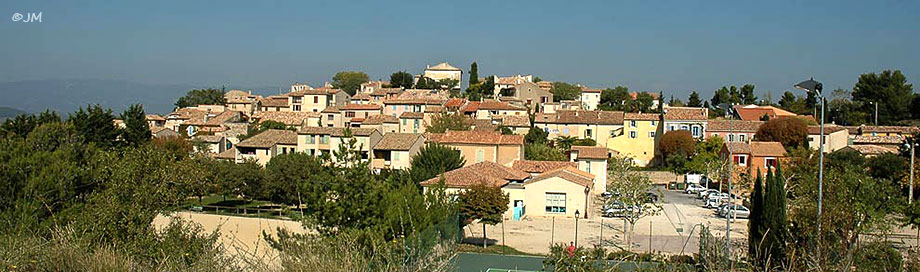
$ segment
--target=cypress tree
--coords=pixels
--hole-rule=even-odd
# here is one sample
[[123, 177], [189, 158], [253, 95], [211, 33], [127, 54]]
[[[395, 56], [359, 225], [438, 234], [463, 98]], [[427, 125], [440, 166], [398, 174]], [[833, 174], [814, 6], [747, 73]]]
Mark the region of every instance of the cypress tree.
[[772, 267], [781, 267], [785, 262], [785, 244], [787, 228], [785, 197], [784, 179], [778, 163], [774, 171], [768, 171], [766, 182], [766, 188], [764, 196], [763, 231], [765, 232], [762, 250], [764, 256], [762, 256], [763, 260], [769, 259]]
[[469, 73], [470, 78], [469, 79], [469, 86], [471, 87], [479, 83], [478, 68], [478, 64], [474, 61], [471, 65]]
[[749, 242], [749, 259], [756, 265], [759, 257], [762, 257], [758, 254], [764, 234], [763, 227], [764, 229], [763, 214], [764, 205], [763, 192], [763, 180], [760, 170], [758, 169], [751, 198], [751, 211], [749, 221], [748, 244]]

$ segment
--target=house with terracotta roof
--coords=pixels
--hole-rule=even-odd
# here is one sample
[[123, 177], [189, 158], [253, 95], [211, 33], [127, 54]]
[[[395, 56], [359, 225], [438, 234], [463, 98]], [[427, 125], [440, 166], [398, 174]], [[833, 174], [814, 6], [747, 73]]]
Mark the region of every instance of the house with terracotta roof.
[[528, 173], [533, 177], [543, 173], [561, 168], [570, 167], [577, 168], [578, 166], [577, 162], [567, 161], [547, 161], [525, 160], [518, 160], [513, 163], [512, 168], [518, 170]]
[[888, 136], [873, 136], [857, 135], [850, 138], [849, 141], [849, 146], [871, 145], [893, 149], [898, 150], [903, 144], [906, 139], [906, 137], [896, 135]]
[[330, 106], [325, 108], [320, 111], [321, 115], [320, 120], [320, 126], [327, 127], [345, 127], [345, 123], [342, 114], [341, 110], [336, 106]]
[[282, 95], [275, 96], [270, 96], [262, 98], [257, 100], [259, 111], [291, 111], [291, 107], [289, 105], [289, 97]]
[[176, 132], [180, 132], [180, 126], [187, 121], [193, 118], [199, 118], [208, 113], [204, 110], [201, 110], [196, 108], [188, 107], [186, 108], [180, 108], [168, 114], [163, 118], [165, 118], [164, 127], [168, 128]]
[[917, 133], [920, 133], [920, 128], [913, 126], [872, 126], [862, 125], [858, 127], [857, 126], [858, 132], [852, 136], [858, 135], [867, 136], [891, 136], [910, 137]]
[[338, 149], [341, 144], [347, 144], [351, 139], [355, 139], [357, 151], [361, 152], [362, 160], [369, 161], [372, 159], [372, 147], [376, 145], [383, 136], [377, 129], [371, 128], [354, 128], [332, 127], [303, 127], [296, 132], [297, 136], [296, 142], [297, 150], [315, 156], [321, 156], [327, 153], [335, 162], [335, 159], [332, 152]]
[[506, 166], [511, 166], [515, 160], [520, 160], [524, 158], [524, 135], [504, 135], [496, 131], [448, 131], [445, 133], [430, 133], [425, 136], [429, 141], [442, 144], [459, 150], [466, 161], [466, 165], [474, 164], [479, 162], [488, 161], [497, 163]]
[[150, 127], [152, 137], [155, 138], [177, 137], [181, 137], [178, 133], [171, 129], [164, 127]]
[[[778, 142], [761, 142], [753, 141], [749, 143], [739, 142], [725, 142], [720, 152], [720, 157], [724, 160], [729, 160], [736, 172], [748, 173], [752, 175], [758, 171], [763, 175], [766, 175], [768, 169], [775, 167], [779, 161], [783, 160], [786, 156], [786, 151], [782, 144]], [[731, 151], [731, 157], [729, 157]]]
[[409, 169], [411, 166], [411, 160], [420, 150], [425, 145], [426, 139], [423, 134], [415, 133], [398, 133], [394, 132], [385, 134], [382, 137], [373, 147], [373, 159], [371, 163], [372, 169]]
[[598, 194], [607, 191], [607, 172], [608, 160], [611, 156], [611, 153], [616, 154], [615, 151], [610, 152], [607, 148], [601, 147], [577, 146], [573, 146], [569, 152], [568, 150], [569, 160], [577, 164], [577, 169], [591, 174], [595, 176], [593, 191]]
[[541, 111], [541, 104], [553, 102], [553, 94], [547, 89], [540, 88], [537, 83], [524, 81], [513, 85], [509, 88], [498, 89], [500, 90], [494, 93], [502, 100], [507, 97], [512, 97], [523, 106], [537, 112]]
[[604, 111], [565, 110], [552, 113], [536, 113], [534, 120], [534, 126], [547, 132], [550, 139], [554, 139], [560, 136], [568, 136], [583, 139], [591, 139], [600, 145], [604, 145], [609, 139], [621, 134], [623, 129], [624, 116], [624, 112], [618, 111]]
[[491, 119], [494, 117], [509, 115], [520, 116], [527, 116], [528, 114], [526, 108], [519, 106], [512, 105], [507, 102], [502, 102], [495, 100], [484, 100], [482, 101], [473, 101], [468, 103], [461, 108], [460, 112], [465, 115], [475, 119]]
[[245, 123], [248, 121], [248, 117], [241, 112], [229, 110], [217, 113], [208, 110], [203, 113], [205, 114], [196, 114], [181, 124], [178, 131], [182, 134], [190, 137], [201, 134], [204, 135], [212, 135], [224, 131], [228, 127], [224, 124], [235, 123]]
[[688, 130], [694, 138], [702, 139], [706, 133], [709, 113], [708, 108], [684, 107], [664, 107], [663, 119], [665, 132], [679, 130]]
[[381, 114], [376, 115], [372, 115], [366, 118], [360, 125], [361, 128], [373, 128], [378, 130], [383, 134], [400, 131], [399, 122], [400, 122], [399, 118], [389, 115]]
[[597, 110], [599, 106], [602, 89], [590, 88], [586, 86], [581, 86], [581, 91], [580, 100], [585, 110]]
[[753, 121], [721, 119], [714, 119], [707, 122], [706, 133], [706, 138], [717, 137], [721, 137], [724, 141], [733, 142], [750, 142], [760, 127], [765, 122], [761, 121]]
[[260, 96], [254, 95], [251, 94], [251, 91], [247, 92], [240, 90], [232, 90], [225, 93], [224, 97], [226, 101], [226, 105], [228, 110], [238, 111], [242, 112], [248, 116], [252, 115], [258, 108], [258, 104]]
[[899, 150], [896, 148], [886, 146], [869, 144], [863, 145], [850, 145], [840, 149], [843, 150], [852, 150], [859, 153], [864, 156], [868, 158], [888, 153], [889, 154], [898, 154]]
[[149, 127], [165, 127], [166, 125], [166, 119], [163, 117], [159, 115], [155, 114], [146, 114], [145, 118], [147, 122]]
[[279, 111], [261, 111], [263, 112], [258, 112], [252, 115], [252, 121], [257, 124], [261, 124], [263, 122], [270, 121], [282, 123], [288, 126], [298, 129], [302, 126], [320, 126], [320, 113], [312, 112], [301, 112]]
[[738, 105], [734, 106], [734, 113], [739, 119], [747, 121], [763, 121], [767, 119], [774, 119], [784, 117], [795, 117], [799, 115], [773, 106], [761, 106], [751, 104], [753, 105]]
[[[434, 80], [435, 81], [439, 81], [443, 79], [447, 79], [456, 80], [457, 82], [453, 89], [460, 90], [461, 88], [460, 86], [463, 81], [462, 76], [463, 71], [461, 69], [451, 66], [448, 62], [444, 62], [433, 66], [427, 65], [424, 71], [423, 76]], [[417, 77], [416, 80], [417, 83]]]
[[377, 104], [347, 104], [339, 108], [339, 109], [343, 116], [342, 115], [344, 126], [351, 127], [355, 127], [352, 123], [353, 120], [359, 124], [365, 120], [368, 116], [382, 114], [382, 106]]
[[274, 157], [280, 154], [292, 153], [297, 151], [297, 133], [290, 130], [282, 130], [270, 129], [241, 141], [236, 146], [237, 153], [235, 161], [239, 163], [248, 160], [254, 160], [259, 164], [264, 166]]
[[383, 100], [384, 109], [383, 110], [384, 114], [390, 115], [397, 117], [404, 112], [424, 112], [428, 106], [441, 106], [448, 100], [448, 96], [446, 92], [434, 90], [429, 90], [409, 89], [402, 92], [394, 98]]
[[340, 89], [338, 89], [323, 87], [324, 88], [308, 89], [291, 92], [284, 95], [288, 98], [289, 111], [293, 111], [298, 112], [302, 111], [311, 112], [319, 112], [328, 107], [332, 106], [341, 107], [348, 103], [351, 96]]
[[634, 164], [645, 167], [654, 161], [656, 144], [662, 130], [659, 114], [645, 113], [624, 113], [624, 123], [622, 132], [608, 139], [605, 143], [601, 143], [608, 149], [615, 151], [622, 157], [630, 159]]
[[421, 112], [404, 112], [398, 117], [399, 121], [399, 132], [404, 133], [425, 133], [428, 123], [425, 118], [425, 114]]
[[195, 152], [211, 154], [217, 154], [225, 151], [227, 148], [226, 138], [222, 136], [218, 135], [198, 135], [191, 137], [190, 142], [192, 143], [193, 151]]
[[383, 88], [390, 85], [388, 81], [380, 80], [376, 80], [378, 81], [371, 81], [365, 82], [360, 84], [359, 90], [359, 93], [371, 93], [375, 91]]
[[473, 186], [481, 184], [486, 186], [501, 188], [502, 192], [509, 195], [509, 207], [502, 217], [512, 220], [521, 220], [527, 216], [548, 217], [572, 217], [577, 211], [587, 217], [587, 213], [591, 211], [590, 194], [594, 184], [594, 176], [571, 166], [556, 168], [542, 172], [536, 175], [492, 162], [485, 161], [446, 172], [440, 176], [421, 182], [422, 186], [426, 189], [443, 184], [449, 194], [457, 194]]
[[528, 133], [531, 127], [530, 119], [529, 115], [505, 115], [497, 117], [498, 119], [493, 118], [493, 121], [497, 121], [500, 126], [505, 127], [511, 130], [514, 134], [525, 135]]
[[[651, 92], [645, 92], [648, 93], [652, 98], [652, 103], [651, 108], [657, 108], [661, 102], [660, 101], [659, 93]], [[629, 95], [631, 100], [637, 100], [640, 93], [641, 92], [630, 92]], [[667, 104], [666, 104], [662, 106], [667, 106]]]
[[[824, 130], [824, 153], [830, 153], [846, 147], [849, 143], [849, 132], [845, 127], [836, 125], [825, 125]], [[820, 145], [820, 126], [808, 126], [808, 144], [811, 149], [818, 150]]]
[[493, 91], [494, 94], [500, 94], [502, 90], [512, 89], [515, 85], [520, 84], [527, 82], [533, 83], [533, 75], [517, 75], [506, 77], [500, 77], [496, 75], [493, 75], [494, 88]]

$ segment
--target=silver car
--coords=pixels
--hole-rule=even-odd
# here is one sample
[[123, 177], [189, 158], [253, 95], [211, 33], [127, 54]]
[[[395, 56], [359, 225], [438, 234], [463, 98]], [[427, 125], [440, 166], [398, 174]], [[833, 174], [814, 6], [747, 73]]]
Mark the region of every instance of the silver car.
[[749, 218], [750, 214], [750, 210], [746, 207], [738, 204], [734, 204], [733, 206], [726, 205], [720, 208], [718, 214], [720, 217], [724, 217], [729, 216], [735, 218], [741, 218], [745, 219]]

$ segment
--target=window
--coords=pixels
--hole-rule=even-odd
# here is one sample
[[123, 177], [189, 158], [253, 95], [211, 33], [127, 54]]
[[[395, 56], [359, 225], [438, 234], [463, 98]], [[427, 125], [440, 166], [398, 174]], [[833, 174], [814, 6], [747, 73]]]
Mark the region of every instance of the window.
[[592, 138], [592, 129], [586, 129], [585, 132], [585, 138]]
[[668, 129], [669, 131], [673, 131], [676, 130], [676, 126], [672, 125], [669, 125]]
[[682, 130], [689, 130], [689, 126], [687, 125], [681, 125], [680, 128]]
[[563, 135], [567, 135], [569, 134], [569, 130], [568, 127], [565, 127], [563, 131], [564, 131]]
[[301, 105], [293, 105], [292, 108], [293, 106], [293, 111], [299, 112], [300, 110], [301, 112]]
[[546, 193], [545, 201], [546, 199], [545, 213], [562, 214], [566, 213], [566, 193]]
[[734, 157], [733, 161], [737, 164], [743, 166], [745, 166], [747, 163], [746, 159], [747, 159], [746, 155], [734, 155]]
[[610, 133], [610, 137], [612, 138], [617, 136], [616, 134], [616, 130], [611, 130]]
[[586, 166], [585, 171], [589, 173], [593, 173], [591, 171], [591, 163], [589, 160], [587, 163], [586, 161]]
[[652, 131], [654, 132], [649, 132], [649, 137], [651, 138], [655, 138], [656, 134], [656, 132]]
[[651, 123], [650, 121], [652, 127], [657, 126], [657, 121], [651, 121]]
[[401, 153], [397, 152], [392, 152], [392, 159], [393, 161], [397, 161], [401, 160], [398, 158], [400, 157], [399, 154]]
[[314, 97], [313, 102], [314, 104], [318, 104], [319, 103], [318, 100], [318, 96], [314, 96], [313, 99]]
[[729, 134], [728, 137], [728, 141], [730, 142], [734, 142], [734, 136], [733, 134]]
[[476, 163], [484, 161], [484, 150], [480, 149], [479, 148], [476, 152]]
[[334, 120], [334, 115], [330, 114], [327, 116], [327, 120], [331, 120], [330, 121]]
[[328, 144], [329, 142], [329, 135], [324, 135], [320, 136], [320, 144]]
[[739, 137], [740, 142], [745, 142], [746, 135], [742, 134], [740, 134]]
[[698, 137], [702, 136], [701, 127], [696, 125], [695, 125], [691, 127], [691, 132], [694, 137]]
[[355, 112], [352, 112], [348, 111], [350, 112], [345, 112], [345, 117], [355, 117]]
[[306, 143], [309, 144], [315, 144], [315, 136], [313, 135], [307, 135], [306, 138]]
[[635, 120], [630, 120], [630, 127], [634, 127], [633, 128], [637, 127], [637, 121]]
[[630, 131], [629, 133], [629, 137], [635, 139], [633, 138], [637, 138], [637, 132], [635, 131]]
[[301, 103], [302, 101], [302, 97], [292, 97], [293, 101], [293, 103]]
[[775, 167], [777, 163], [777, 162], [776, 158], [772, 157], [768, 157], [766, 158], [765, 159], [765, 168], [769, 169]]

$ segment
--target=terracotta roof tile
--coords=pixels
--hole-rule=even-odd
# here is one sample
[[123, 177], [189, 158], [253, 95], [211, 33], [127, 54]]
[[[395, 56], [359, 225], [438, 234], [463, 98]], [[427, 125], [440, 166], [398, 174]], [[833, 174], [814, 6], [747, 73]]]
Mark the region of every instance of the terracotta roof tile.
[[751, 154], [751, 146], [749, 143], [741, 142], [725, 142], [722, 146], [732, 153], [737, 154]]
[[905, 139], [904, 137], [895, 135], [896, 136], [868, 136], [858, 135], [853, 138], [853, 144], [901, 144]]
[[253, 114], [253, 119], [257, 119], [259, 122], [272, 121], [284, 123], [284, 124], [294, 126], [299, 126], [303, 124], [309, 118], [319, 118], [321, 114], [314, 112], [295, 112], [273, 111], [264, 111]]
[[577, 153], [577, 159], [605, 159], [609, 158], [609, 153], [608, 149], [604, 147], [588, 146], [572, 146], [572, 151]]
[[[297, 134], [314, 135], [328, 135], [336, 137], [341, 137], [345, 136], [345, 128], [337, 127], [303, 127], [297, 131]], [[368, 136], [372, 134], [377, 130], [374, 128], [346, 128], [350, 130], [353, 136]]]
[[461, 69], [451, 66], [448, 62], [445, 62], [426, 68], [426, 70], [434, 70], [453, 71], [462, 71]]
[[706, 130], [710, 132], [727, 132], [733, 129], [736, 132], [756, 132], [759, 128], [764, 122], [762, 121], [728, 120], [726, 119], [716, 119], [712, 120], [709, 120], [707, 124]]
[[398, 150], [402, 151], [409, 150], [415, 142], [416, 143], [420, 138], [424, 139], [422, 134], [410, 133], [400, 133], [392, 132], [384, 135], [378, 143], [374, 147], [375, 150]]
[[663, 109], [667, 112], [663, 115], [665, 120], [708, 120], [708, 108], [680, 107], [668, 107]]
[[462, 106], [468, 102], [466, 99], [458, 98], [450, 98], [445, 102], [443, 106], [449, 108], [458, 108]]
[[898, 150], [894, 148], [876, 145], [868, 144], [866, 145], [850, 145], [845, 148], [850, 148], [864, 155], [878, 155], [886, 153], [897, 154]]
[[[842, 126], [832, 125], [825, 125], [824, 129], [824, 133], [825, 135], [845, 130], [847, 130], [847, 128]], [[819, 135], [820, 133], [820, 126], [808, 126], [808, 134], [811, 135]]]
[[493, 162], [486, 161], [449, 171], [437, 177], [421, 182], [422, 186], [430, 186], [438, 184], [443, 177], [446, 186], [450, 188], [467, 188], [479, 184], [483, 184], [490, 187], [501, 187], [507, 184], [511, 181], [522, 181], [530, 177], [529, 173], [514, 169]]
[[289, 130], [284, 130], [270, 129], [246, 139], [236, 145], [239, 147], [269, 148], [277, 144], [297, 145], [297, 133]]
[[744, 105], [735, 105], [735, 110], [740, 119], [744, 120], [753, 121], [757, 121], [761, 120], [761, 117], [765, 115], [769, 116], [772, 119], [779, 117], [791, 117], [796, 116], [796, 114], [776, 107], [770, 106]]
[[775, 156], [780, 157], [786, 155], [786, 151], [782, 144], [778, 142], [751, 142], [751, 151], [753, 156]]
[[343, 106], [338, 109], [343, 111], [347, 110], [381, 110], [383, 106], [376, 104], [347, 104]]
[[398, 123], [399, 119], [398, 118], [391, 115], [377, 114], [376, 115], [372, 115], [366, 118], [363, 123], [365, 125], [377, 125], [385, 123]]
[[561, 110], [554, 113], [537, 113], [533, 122], [538, 123], [576, 124], [614, 125], [623, 125], [624, 117], [624, 112], [618, 111], [596, 111], [574, 110]]
[[525, 185], [537, 182], [551, 178], [556, 177], [562, 178], [564, 180], [571, 182], [590, 188], [593, 186], [595, 176], [594, 175], [577, 169], [577, 168], [569, 166], [552, 170], [536, 176], [532, 179], [526, 182], [525, 181]]
[[151, 121], [165, 121], [166, 119], [159, 115], [155, 114], [146, 114], [146, 120]]
[[523, 145], [524, 139], [524, 135], [504, 135], [500, 132], [492, 131], [448, 131], [445, 133], [440, 134], [436, 133], [432, 133], [426, 136], [430, 141], [442, 143], [473, 144], [502, 145]]
[[501, 125], [509, 127], [530, 127], [530, 121], [529, 116], [523, 115], [502, 115], [501, 118]]
[[325, 108], [320, 112], [325, 113], [339, 113], [340, 111], [338, 107], [334, 106], [329, 106]]
[[418, 112], [404, 112], [400, 114], [399, 118], [402, 119], [423, 119], [424, 117], [424, 113]]
[[568, 167], [577, 167], [577, 162], [559, 161], [546, 161], [524, 160], [518, 160], [513, 162], [512, 168], [529, 173], [542, 173], [561, 168]]
[[231, 160], [236, 158], [236, 148], [230, 148], [220, 153], [215, 155], [214, 157], [218, 159], [231, 159]]
[[260, 100], [260, 102], [261, 106], [266, 107], [287, 107], [288, 105], [288, 98], [283, 96], [270, 96]]
[[912, 134], [920, 132], [920, 128], [919, 130], [918, 127], [908, 126], [860, 126], [861, 131], [864, 133], [870, 133], [874, 132], [879, 133], [893, 133], [908, 134]]

